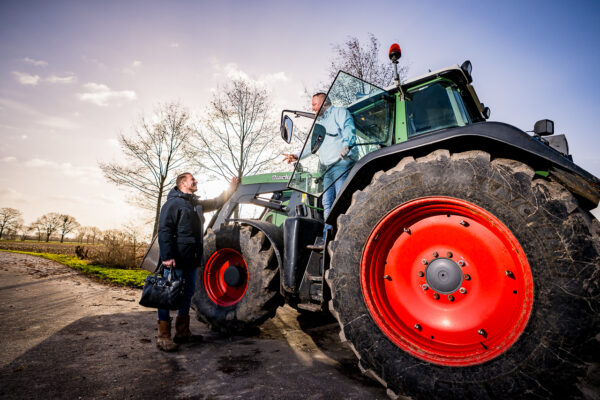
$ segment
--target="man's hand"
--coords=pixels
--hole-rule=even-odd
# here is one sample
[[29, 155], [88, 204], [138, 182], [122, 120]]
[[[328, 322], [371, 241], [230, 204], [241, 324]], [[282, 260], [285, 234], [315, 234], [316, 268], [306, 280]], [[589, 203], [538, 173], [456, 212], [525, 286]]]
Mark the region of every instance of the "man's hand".
[[240, 179], [236, 177], [232, 177], [230, 183], [229, 189], [228, 190], [233, 192], [234, 191], [236, 190], [238, 185], [239, 185], [240, 181]]
[[345, 145], [342, 149], [339, 156], [342, 160], [347, 156], [350, 150], [349, 146]]
[[163, 265], [169, 269], [175, 267], [175, 259], [169, 259], [171, 260], [166, 260], [162, 262]]
[[282, 162], [286, 162], [289, 164], [293, 162], [297, 162], [298, 161], [298, 157], [294, 154], [284, 153], [282, 154], [284, 158], [282, 161]]

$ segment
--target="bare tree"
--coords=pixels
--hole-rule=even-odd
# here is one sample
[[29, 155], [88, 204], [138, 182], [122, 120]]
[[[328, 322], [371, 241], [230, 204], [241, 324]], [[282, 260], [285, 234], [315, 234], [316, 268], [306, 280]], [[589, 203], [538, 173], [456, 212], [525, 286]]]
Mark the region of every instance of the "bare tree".
[[273, 145], [273, 135], [276, 130], [276, 125], [270, 117], [270, 93], [257, 85], [242, 79], [238, 79], [233, 81], [213, 96], [204, 123], [204, 129], [196, 131], [190, 147], [190, 160], [200, 168], [206, 170], [214, 176], [222, 177], [228, 180], [232, 177], [238, 177], [266, 170], [269, 163], [279, 156], [280, 152]]
[[140, 248], [140, 241], [144, 235], [143, 232], [143, 227], [136, 225], [133, 221], [123, 225], [122, 230], [127, 236], [129, 243], [131, 247], [131, 251], [132, 257], [135, 263], [137, 263], [138, 255]]
[[107, 180], [132, 191], [140, 201], [139, 205], [154, 212], [154, 218], [153, 237], [157, 233], [158, 219], [166, 188], [173, 185], [176, 177], [174, 171], [184, 166], [185, 158], [181, 147], [192, 131], [189, 114], [187, 110], [177, 103], [169, 103], [158, 107], [154, 120], [150, 121], [142, 116], [132, 138], [121, 134], [119, 138], [121, 148], [124, 155], [125, 164], [114, 162], [99, 164]]
[[51, 236], [56, 232], [59, 227], [61, 223], [61, 215], [57, 213], [47, 213], [41, 217], [36, 220], [33, 224], [40, 233], [40, 238], [42, 233], [45, 235], [45, 241], [49, 242]]
[[36, 221], [32, 222], [29, 226], [29, 230], [36, 232], [38, 242], [40, 242], [42, 238], [42, 234], [43, 230], [39, 217]]
[[21, 211], [16, 209], [6, 207], [8, 208], [0, 208], [0, 240], [5, 231], [9, 231], [19, 225], [23, 223]]
[[73, 216], [62, 214], [60, 216], [60, 222], [57, 230], [61, 234], [60, 242], [63, 243], [65, 235], [71, 232], [80, 226], [80, 225]]
[[102, 232], [99, 228], [95, 227], [91, 227], [91, 228], [87, 236], [87, 238], [86, 243], [90, 243], [89, 242], [90, 237], [92, 240], [92, 244], [95, 244], [96, 239], [102, 236]]
[[[394, 83], [393, 76], [393, 69], [390, 62], [380, 62], [380, 46], [379, 41], [372, 33], [368, 33], [369, 37], [368, 44], [363, 46], [357, 37], [348, 37], [344, 43], [340, 44], [334, 44], [332, 48], [334, 55], [330, 65], [330, 70], [329, 75], [332, 80], [336, 77], [339, 70], [346, 72], [374, 85], [384, 88]], [[400, 81], [405, 80], [408, 69], [405, 65], [399, 68]]]
[[78, 226], [76, 230], [76, 237], [77, 242], [81, 244], [87, 234], [90, 227], [86, 226]]

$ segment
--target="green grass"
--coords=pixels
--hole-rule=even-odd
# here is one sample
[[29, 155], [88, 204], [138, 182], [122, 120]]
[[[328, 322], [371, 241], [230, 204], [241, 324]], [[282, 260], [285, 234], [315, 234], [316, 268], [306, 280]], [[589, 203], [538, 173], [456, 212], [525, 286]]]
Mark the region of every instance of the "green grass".
[[21, 251], [0, 249], [1, 251], [32, 255], [41, 257], [58, 262], [74, 269], [79, 270], [86, 274], [103, 281], [119, 285], [142, 288], [146, 277], [150, 274], [148, 271], [139, 269], [131, 270], [103, 267], [102, 265], [90, 264], [86, 261], [74, 256], [48, 253], [41, 253]]

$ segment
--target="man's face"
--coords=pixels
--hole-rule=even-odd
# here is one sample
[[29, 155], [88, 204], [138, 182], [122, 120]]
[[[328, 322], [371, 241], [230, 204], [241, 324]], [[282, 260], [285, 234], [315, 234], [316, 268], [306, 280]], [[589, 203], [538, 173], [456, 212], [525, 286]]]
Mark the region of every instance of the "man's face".
[[197, 190], [197, 180], [191, 175], [187, 175], [185, 179], [182, 181], [181, 186], [181, 191], [185, 193], [195, 193]]
[[321, 95], [317, 95], [319, 96], [314, 96], [312, 99], [312, 108], [313, 112], [317, 113], [321, 107], [325, 99], [325, 97]]

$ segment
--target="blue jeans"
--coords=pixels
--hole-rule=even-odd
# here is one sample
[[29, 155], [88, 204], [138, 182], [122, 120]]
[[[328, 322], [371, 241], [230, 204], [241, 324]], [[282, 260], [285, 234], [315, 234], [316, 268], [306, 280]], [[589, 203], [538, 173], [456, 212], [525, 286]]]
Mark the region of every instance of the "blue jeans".
[[[185, 283], [181, 306], [178, 311], [178, 316], [188, 316], [191, 304], [191, 299], [195, 290], [196, 284], [197, 268], [183, 269], [176, 268], [175, 270], [178, 277], [183, 277]], [[170, 310], [166, 309], [158, 309], [158, 320], [163, 321], [170, 321]], [[164, 272], [164, 276], [167, 277], [171, 270], [165, 267]]]
[[[352, 167], [355, 161], [345, 160], [338, 163], [325, 173], [323, 180], [324, 187], [331, 185], [323, 194], [322, 200], [324, 212], [324, 219], [327, 218], [331, 210], [332, 205], [340, 191], [343, 184], [349, 173], [349, 171]], [[330, 224], [325, 224], [323, 233], [323, 237], [325, 237], [326, 231], [333, 228]]]

